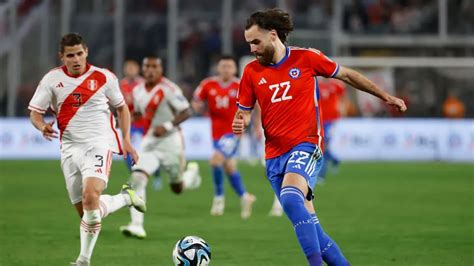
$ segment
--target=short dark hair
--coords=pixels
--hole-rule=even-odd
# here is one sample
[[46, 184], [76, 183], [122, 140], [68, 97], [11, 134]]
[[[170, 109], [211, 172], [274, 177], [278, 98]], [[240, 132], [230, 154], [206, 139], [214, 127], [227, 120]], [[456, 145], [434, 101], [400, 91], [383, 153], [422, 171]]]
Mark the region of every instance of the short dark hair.
[[230, 60], [235, 61], [233, 62], [237, 64], [237, 62], [234, 56], [227, 54], [223, 54], [221, 55], [217, 58], [217, 62], [220, 62], [222, 60]]
[[245, 29], [247, 30], [254, 25], [256, 25], [263, 29], [268, 30], [276, 30], [279, 38], [283, 43], [286, 43], [288, 34], [294, 29], [292, 21], [290, 17], [289, 13], [277, 8], [273, 8], [262, 11], [258, 11], [252, 14], [247, 20]]
[[161, 59], [162, 58], [154, 54], [149, 54], [145, 56], [144, 56], [142, 60], [142, 66], [143, 64], [145, 59], [151, 60], [155, 60], [159, 61], [160, 64], [163, 64], [163, 60]]
[[70, 33], [65, 35], [61, 38], [60, 45], [60, 52], [63, 53], [64, 53], [65, 47], [68, 46], [82, 45], [85, 48], [87, 48], [87, 46], [82, 36], [77, 33]]

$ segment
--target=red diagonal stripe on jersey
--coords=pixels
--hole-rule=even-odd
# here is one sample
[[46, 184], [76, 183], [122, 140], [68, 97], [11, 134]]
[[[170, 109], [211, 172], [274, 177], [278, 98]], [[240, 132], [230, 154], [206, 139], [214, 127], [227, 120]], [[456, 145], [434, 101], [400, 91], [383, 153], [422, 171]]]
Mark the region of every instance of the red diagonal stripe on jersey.
[[[90, 75], [77, 87], [73, 91], [65, 100], [61, 106], [57, 118], [58, 123], [58, 127], [60, 130], [60, 138], [62, 138], [62, 135], [68, 124], [73, 117], [82, 106], [106, 83], [106, 76], [102, 73], [98, 71], [95, 71]], [[78, 107], [78, 99], [73, 96], [78, 94], [80, 94], [81, 103]], [[94, 86], [89, 86], [92, 84]]]
[[154, 116], [156, 111], [163, 99], [164, 94], [162, 90], [158, 88], [158, 91], [153, 96], [147, 105], [144, 112], [143, 116], [142, 116], [145, 121], [144, 130], [144, 134], [146, 134], [150, 127]]

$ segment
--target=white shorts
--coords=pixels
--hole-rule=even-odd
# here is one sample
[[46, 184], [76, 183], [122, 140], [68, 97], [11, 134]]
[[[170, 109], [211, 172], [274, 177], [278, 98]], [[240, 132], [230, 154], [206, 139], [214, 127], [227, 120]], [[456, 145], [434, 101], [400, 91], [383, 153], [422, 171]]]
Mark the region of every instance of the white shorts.
[[108, 148], [97, 146], [79, 146], [77, 147], [71, 147], [66, 154], [61, 154], [61, 166], [65, 180], [70, 200], [74, 204], [82, 201], [83, 179], [90, 177], [95, 177], [104, 180], [105, 184], [107, 185], [112, 162], [112, 151]]
[[170, 183], [174, 184], [182, 182], [182, 175], [185, 163], [184, 152], [184, 142], [183, 137], [180, 131], [176, 131], [168, 136], [162, 138], [158, 138], [147, 134], [143, 139], [141, 145], [141, 152], [139, 152], [139, 159], [137, 164], [132, 167], [132, 171], [142, 171], [149, 175], [153, 175], [160, 167], [168, 174]]

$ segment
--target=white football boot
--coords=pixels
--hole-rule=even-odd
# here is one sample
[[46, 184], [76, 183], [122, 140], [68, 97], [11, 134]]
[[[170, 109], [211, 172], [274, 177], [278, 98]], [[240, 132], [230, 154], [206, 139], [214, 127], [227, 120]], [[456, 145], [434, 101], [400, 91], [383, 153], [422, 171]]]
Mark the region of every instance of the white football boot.
[[90, 262], [88, 261], [78, 260], [76, 262], [72, 262], [71, 261], [70, 266], [90, 266]]
[[256, 201], [256, 197], [253, 195], [249, 193], [245, 193], [241, 198], [241, 217], [242, 219], [246, 219], [250, 217], [252, 212], [252, 207], [255, 201]]
[[281, 217], [283, 214], [283, 210], [281, 205], [278, 199], [275, 196], [274, 201], [272, 207], [269, 213], [269, 216], [276, 217]]
[[122, 226], [121, 225], [120, 230], [124, 235], [138, 238], [139, 239], [143, 239], [147, 237], [146, 232], [143, 227], [144, 226], [130, 224], [128, 225]]
[[216, 216], [220, 216], [224, 214], [225, 203], [225, 199], [224, 196], [215, 196], [213, 200], [212, 206], [210, 212], [211, 215]]

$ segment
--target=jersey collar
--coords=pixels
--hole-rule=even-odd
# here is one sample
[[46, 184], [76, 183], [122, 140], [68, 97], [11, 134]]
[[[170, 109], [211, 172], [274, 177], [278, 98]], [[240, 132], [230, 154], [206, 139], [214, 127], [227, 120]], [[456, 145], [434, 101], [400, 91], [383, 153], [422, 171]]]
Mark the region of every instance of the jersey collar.
[[61, 67], [64, 73], [68, 76], [74, 78], [78, 78], [87, 73], [91, 67], [92, 66], [88, 63], [86, 63], [86, 68], [84, 72], [85, 73], [83, 73], [79, 75], [71, 75], [68, 71], [66, 66], [64, 65]]
[[284, 63], [286, 61], [290, 54], [290, 49], [291, 48], [287, 47], [286, 48], [285, 56], [277, 63], [275, 64], [271, 64], [268, 66], [273, 67], [277, 67]]

